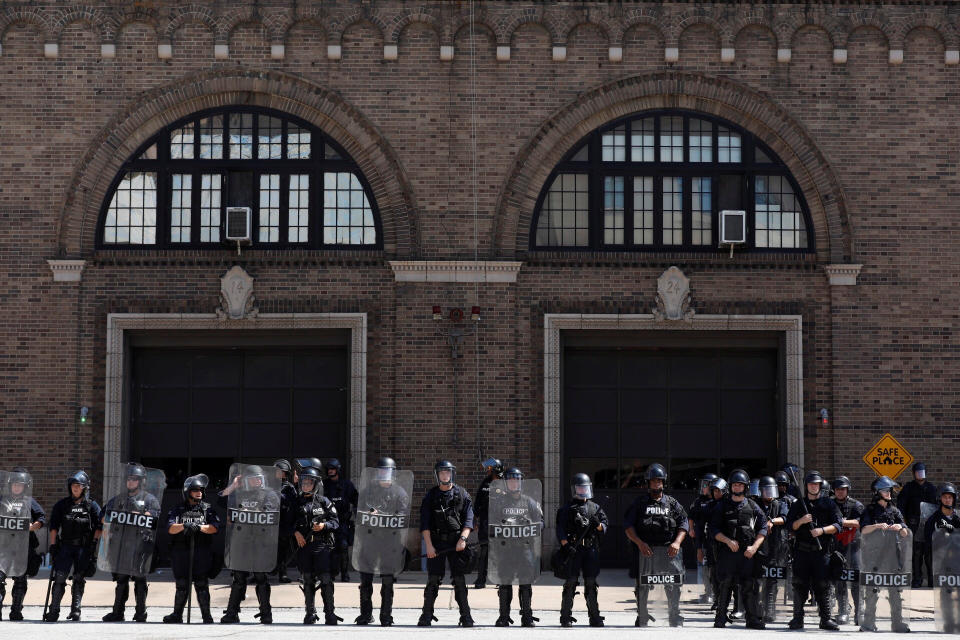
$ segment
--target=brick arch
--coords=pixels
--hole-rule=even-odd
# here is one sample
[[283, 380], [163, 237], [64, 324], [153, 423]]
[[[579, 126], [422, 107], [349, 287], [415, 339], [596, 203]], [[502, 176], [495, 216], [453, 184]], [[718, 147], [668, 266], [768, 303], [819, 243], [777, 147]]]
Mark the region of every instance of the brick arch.
[[731, 43], [735, 43], [741, 32], [750, 27], [755, 26], [760, 26], [765, 28], [774, 38], [775, 49], [780, 47], [780, 36], [766, 15], [760, 12], [752, 12], [740, 16], [730, 24]]
[[124, 28], [131, 24], [142, 24], [151, 26], [159, 37], [159, 19], [155, 9], [136, 6], [128, 6], [121, 10], [115, 17], [116, 28], [113, 36], [117, 38]]
[[45, 42], [52, 42], [56, 31], [48, 19], [38, 10], [25, 7], [19, 8], [6, 8], [0, 15], [0, 43], [5, 38], [6, 34], [10, 27], [19, 24], [29, 24], [34, 26], [41, 32]]
[[659, 34], [661, 42], [666, 43], [668, 40], [668, 32], [664, 30], [663, 19], [657, 10], [646, 8], [641, 9], [635, 9], [626, 14], [622, 22], [622, 37], [639, 26], [643, 25], [652, 28]]
[[223, 44], [228, 42], [234, 30], [242, 25], [251, 24], [259, 24], [264, 27], [263, 16], [251, 7], [245, 7], [232, 9], [220, 16], [217, 22], [217, 29], [215, 35], [216, 42]]
[[198, 5], [188, 5], [171, 12], [169, 20], [164, 28], [163, 36], [167, 40], [172, 40], [173, 36], [178, 29], [184, 25], [190, 23], [198, 23], [204, 25], [216, 37], [218, 30], [217, 20], [211, 9]]
[[309, 25], [317, 29], [322, 32], [325, 38], [329, 36], [328, 24], [328, 16], [322, 9], [312, 9], [308, 11], [299, 12], [288, 21], [282, 25], [282, 30], [279, 34], [278, 42], [286, 42], [290, 35], [291, 30], [300, 25]]
[[384, 40], [388, 31], [388, 25], [377, 11], [365, 9], [358, 9], [350, 13], [334, 19], [330, 24], [328, 32], [331, 43], [340, 44], [342, 41], [343, 33], [353, 26], [359, 24], [365, 23], [374, 26], [380, 35], [381, 40]]
[[720, 47], [732, 47], [733, 39], [733, 33], [727, 24], [707, 13], [699, 12], [686, 13], [678, 15], [675, 21], [675, 25], [672, 30], [676, 37], [676, 41], [678, 44], [683, 33], [688, 29], [696, 25], [707, 25], [716, 33], [720, 41]]
[[812, 137], [791, 115], [768, 97], [732, 80], [685, 72], [660, 72], [618, 80], [586, 92], [548, 119], [519, 151], [501, 190], [496, 207], [492, 243], [495, 256], [523, 255], [529, 247], [529, 234], [536, 203], [549, 174], [577, 141], [610, 121], [628, 114], [662, 108], [680, 108], [707, 113], [726, 119], [750, 131], [775, 151], [793, 173], [809, 205], [818, 260], [847, 263], [853, 254], [852, 235], [843, 192], [838, 179]]
[[400, 37], [404, 30], [410, 25], [415, 23], [424, 25], [430, 28], [437, 36], [438, 40], [442, 38], [443, 34], [443, 29], [438, 17], [430, 13], [428, 9], [419, 9], [415, 10], [409, 9], [391, 19], [385, 42], [389, 44], [399, 44]]
[[100, 42], [108, 42], [113, 40], [116, 30], [111, 18], [98, 9], [90, 7], [77, 7], [59, 12], [53, 20], [54, 37], [59, 43], [63, 33], [72, 23], [80, 23], [89, 27], [96, 35]]
[[551, 45], [557, 46], [565, 42], [563, 34], [557, 28], [555, 21], [544, 15], [543, 10], [530, 8], [498, 23], [496, 28], [497, 42], [511, 44], [515, 33], [524, 26], [532, 24], [538, 26], [549, 34]]
[[111, 183], [123, 164], [138, 148], [164, 126], [200, 110], [240, 104], [277, 109], [310, 122], [335, 139], [355, 161], [369, 183], [380, 212], [386, 254], [400, 257], [419, 256], [419, 238], [412, 189], [394, 150], [376, 127], [358, 110], [329, 89], [285, 73], [236, 69], [225, 71], [206, 71], [182, 78], [171, 84], [145, 93], [112, 119], [91, 142], [85, 155], [79, 160], [63, 199], [57, 227], [58, 256], [88, 256], [94, 251], [97, 222], [101, 206]]
[[870, 8], [858, 11], [850, 15], [847, 21], [847, 28], [843, 34], [843, 39], [841, 42], [841, 48], [846, 48], [850, 35], [855, 31], [861, 28], [873, 28], [880, 31], [884, 36], [889, 47], [892, 41], [894, 33], [894, 27], [883, 14], [875, 9]]
[[902, 47], [909, 33], [917, 29], [928, 28], [937, 33], [945, 49], [956, 49], [958, 45], [958, 34], [956, 28], [943, 15], [926, 12], [917, 15], [913, 15], [899, 23], [892, 32], [891, 45]]

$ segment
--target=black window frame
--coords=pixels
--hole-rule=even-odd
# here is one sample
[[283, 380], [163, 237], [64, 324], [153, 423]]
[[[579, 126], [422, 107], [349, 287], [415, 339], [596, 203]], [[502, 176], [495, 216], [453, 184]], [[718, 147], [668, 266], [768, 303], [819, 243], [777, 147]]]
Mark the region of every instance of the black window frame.
[[[162, 128], [141, 145], [123, 164], [109, 186], [98, 216], [96, 250], [221, 250], [235, 248], [235, 243], [224, 240], [225, 209], [228, 205], [230, 171], [244, 171], [253, 174], [251, 202], [251, 242], [245, 250], [267, 250], [378, 251], [383, 249], [383, 230], [379, 209], [370, 184], [359, 167], [338, 142], [307, 121], [287, 113], [263, 107], [234, 105], [195, 112]], [[323, 174], [349, 171], [355, 175], [363, 188], [372, 213], [376, 237], [375, 244], [323, 244]], [[104, 241], [104, 228], [107, 214], [118, 186], [129, 172], [151, 172], [157, 174], [157, 242], [153, 244], [109, 243]], [[259, 118], [254, 117], [251, 159], [229, 159], [229, 116], [238, 113], [251, 113], [280, 119], [282, 123], [282, 154], [280, 159], [258, 159], [259, 137]], [[201, 243], [199, 206], [201, 174], [222, 174], [224, 178], [221, 201], [220, 240]], [[280, 227], [277, 242], [259, 242], [259, 176], [263, 174], [281, 174]], [[308, 242], [288, 242], [289, 175], [305, 174], [310, 176]], [[171, 242], [171, 178], [172, 174], [192, 174], [190, 242]], [[222, 157], [218, 159], [200, 159], [199, 154], [200, 144], [199, 123], [202, 119], [219, 115], [223, 117]], [[194, 157], [190, 159], [170, 159], [170, 133], [194, 122]], [[310, 159], [286, 158], [288, 124], [293, 124], [311, 133]], [[141, 157], [153, 144], [157, 145], [156, 159], [145, 159]], [[339, 158], [326, 158], [328, 146]]]
[[[719, 211], [718, 192], [721, 176], [741, 175], [741, 197], [747, 217], [747, 243], [738, 246], [738, 251], [753, 253], [814, 253], [816, 249], [811, 215], [804, 194], [787, 166], [772, 150], [752, 133], [727, 120], [696, 111], [673, 109], [659, 109], [635, 113], [604, 124], [576, 142], [553, 169], [543, 186], [536, 202], [529, 232], [529, 250], [536, 252], [684, 252], [716, 253], [727, 250], [719, 244]], [[588, 246], [556, 245], [541, 245], [537, 243], [537, 229], [547, 196], [557, 176], [566, 173], [587, 173], [589, 187]], [[806, 230], [807, 247], [789, 248], [755, 246], [755, 185], [757, 176], [782, 176], [788, 181], [800, 205]], [[624, 244], [608, 245], [603, 242], [603, 181], [606, 176], [624, 176]], [[663, 245], [662, 182], [663, 177], [683, 177], [683, 220], [682, 245]], [[710, 245], [692, 245], [691, 178], [710, 177], [712, 182], [712, 237]], [[653, 245], [634, 244], [634, 225], [633, 177], [654, 176]], [[660, 161], [660, 118], [683, 117], [683, 162]], [[654, 117], [654, 162], [632, 161], [632, 122]], [[712, 160], [708, 162], [690, 162], [690, 119], [703, 120], [712, 123]], [[619, 127], [625, 127], [626, 161], [602, 161], [602, 134]], [[719, 130], [721, 126], [741, 136], [741, 162], [719, 162]], [[757, 162], [755, 151], [757, 147], [767, 154], [772, 163]], [[589, 152], [587, 161], [574, 161], [573, 157], [586, 147]]]

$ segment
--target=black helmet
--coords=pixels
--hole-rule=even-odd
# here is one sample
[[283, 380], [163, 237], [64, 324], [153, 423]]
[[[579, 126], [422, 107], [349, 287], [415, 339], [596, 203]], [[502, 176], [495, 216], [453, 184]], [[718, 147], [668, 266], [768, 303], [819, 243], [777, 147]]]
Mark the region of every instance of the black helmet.
[[717, 477], [710, 486], [711, 490], [716, 489], [720, 491], [722, 495], [726, 495], [728, 491], [728, 485], [726, 481], [722, 478]]
[[[266, 486], [266, 482], [263, 470], [259, 465], [249, 465], [244, 469], [242, 481], [244, 490], [250, 491], [254, 489], [263, 488]], [[259, 479], [259, 486], [255, 487], [251, 485], [251, 481], [255, 479]]]
[[336, 470], [339, 475], [340, 471], [341, 473], [342, 465], [338, 459], [332, 458], [327, 462], [325, 466], [325, 470], [328, 471], [332, 469]]
[[397, 467], [395, 461], [389, 457], [380, 457], [376, 466], [376, 478], [377, 482], [392, 483], [397, 471]]
[[71, 476], [67, 480], [67, 485], [68, 493], [72, 493], [71, 485], [76, 484], [80, 484], [83, 488], [85, 494], [89, 492], [90, 486], [90, 479], [86, 472], [82, 470], [78, 470]]
[[881, 491], [890, 491], [898, 485], [888, 476], [880, 476], [879, 478], [875, 479], [871, 485], [871, 489], [874, 493], [874, 499], [885, 499], [880, 494]]
[[954, 501], [953, 507], [956, 507], [957, 497], [957, 492], [955, 487], [953, 483], [946, 483], [940, 488], [939, 495], [942, 505], [942, 496], [945, 494], [952, 494]]
[[516, 489], [511, 489], [508, 483], [507, 486], [507, 490], [514, 493], [521, 491], [524, 475], [520, 469], [516, 467], [511, 467], [506, 469], [503, 475], [504, 480], [506, 484], [510, 480], [518, 480]]
[[289, 461], [285, 459], [279, 459], [273, 462], [273, 467], [282, 471], [284, 480], [289, 482], [292, 477], [292, 467]]
[[763, 476], [758, 481], [759, 494], [762, 498], [769, 499], [777, 498], [779, 493], [776, 480], [770, 476]]
[[380, 469], [398, 469], [394, 459], [385, 456], [378, 459], [376, 467]]
[[660, 479], [666, 482], [667, 476], [666, 469], [659, 463], [653, 463], [646, 469], [646, 479], [648, 482], [654, 479]]
[[[299, 490], [306, 495], [311, 495], [322, 489], [322, 484], [320, 472], [318, 468], [311, 466], [306, 466], [299, 473]], [[309, 479], [313, 481], [313, 486], [309, 492], [304, 490], [303, 484], [305, 479]]]
[[126, 479], [135, 478], [137, 479], [137, 488], [138, 490], [142, 488], [146, 477], [146, 471], [144, 467], [138, 463], [130, 462], [126, 466]]
[[493, 472], [496, 477], [503, 477], [503, 465], [501, 460], [494, 457], [489, 457], [481, 463], [484, 469], [492, 468]]
[[832, 483], [832, 489], [835, 491], [840, 488], [844, 488], [851, 489], [851, 484], [849, 478], [846, 476], [841, 475], [836, 478]]
[[815, 483], [820, 484], [823, 482], [823, 478], [819, 471], [813, 470], [808, 471], [804, 478], [804, 484]]
[[8, 474], [7, 479], [7, 488], [10, 493], [12, 493], [12, 486], [15, 484], [24, 484], [23, 493], [29, 492], [32, 486], [32, 480], [30, 475], [25, 471], [16, 471], [16, 470]]
[[209, 478], [204, 474], [198, 474], [186, 478], [184, 482], [182, 494], [185, 500], [189, 500], [191, 491], [199, 489], [203, 492], [202, 500], [205, 495], [205, 490], [209, 483]]
[[776, 484], [785, 484], [790, 485], [790, 479], [786, 472], [781, 470], [775, 473], [774, 477]]
[[750, 485], [750, 480], [749, 475], [742, 469], [734, 469], [731, 473], [727, 480], [728, 485], [732, 486], [735, 483], [742, 483], [745, 485]]
[[571, 495], [577, 499], [587, 500], [592, 499], [593, 495], [592, 488], [592, 482], [588, 474], [582, 473], [575, 473], [572, 479], [571, 488]]
[[455, 482], [456, 472], [456, 468], [454, 464], [448, 460], [442, 459], [435, 462], [434, 469], [435, 478], [438, 484], [441, 484], [439, 477], [439, 471], [450, 471], [450, 478], [449, 483], [452, 484]]
[[916, 462], [912, 467], [912, 472], [922, 471], [926, 471], [925, 463], [921, 462]]
[[702, 494], [704, 489], [709, 489], [711, 484], [718, 476], [713, 473], [706, 473], [699, 479], [698, 486], [698, 491]]
[[310, 458], [296, 458], [294, 461], [294, 466], [299, 475], [305, 468], [314, 468], [318, 470], [324, 468], [322, 463], [318, 458], [312, 457]]

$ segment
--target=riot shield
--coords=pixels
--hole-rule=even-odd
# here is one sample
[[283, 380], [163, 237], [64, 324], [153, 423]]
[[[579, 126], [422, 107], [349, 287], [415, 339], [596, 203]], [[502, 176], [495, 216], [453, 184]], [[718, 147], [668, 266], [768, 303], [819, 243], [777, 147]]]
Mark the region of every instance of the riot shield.
[[679, 623], [679, 600], [685, 572], [681, 550], [672, 558], [668, 555], [669, 547], [661, 546], [652, 546], [653, 555], [648, 557], [639, 553], [638, 583], [637, 598], [638, 622], [640, 626], [663, 626]]
[[492, 584], [502, 585], [521, 584], [532, 584], [538, 579], [540, 572], [543, 525], [542, 498], [542, 485], [539, 480], [512, 478], [508, 480], [496, 479], [490, 485], [488, 536], [488, 578]]
[[771, 533], [766, 537], [758, 555], [761, 564], [760, 587], [760, 595], [761, 613], [764, 620], [768, 622], [774, 622], [777, 618], [777, 598], [779, 593], [785, 595], [789, 593], [792, 579], [792, 572], [788, 534], [785, 525], [771, 527]]
[[358, 509], [355, 520], [355, 535], [351, 562], [358, 572], [379, 575], [397, 575], [404, 569], [404, 553], [408, 527], [414, 479], [413, 472], [390, 469], [364, 468], [359, 488]]
[[161, 517], [161, 502], [166, 485], [165, 473], [159, 469], [140, 467], [146, 471], [145, 477], [136, 484], [132, 484], [134, 476], [124, 477], [124, 490], [107, 501], [103, 510], [103, 524], [97, 563], [98, 569], [111, 573], [139, 577], [147, 576], [152, 570], [152, 564]]
[[279, 526], [280, 489], [281, 481], [275, 477], [272, 467], [268, 467], [269, 474], [260, 466], [235, 462], [230, 468], [227, 487], [222, 493], [227, 495], [227, 515], [224, 557], [224, 566], [230, 570], [257, 573], [268, 573], [276, 566]]
[[0, 575], [16, 577], [26, 574], [28, 560], [31, 517], [31, 497], [32, 481], [28, 473], [20, 472], [12, 472], [0, 471]]
[[940, 507], [938, 503], [920, 502], [920, 521], [915, 535], [921, 535], [923, 534], [926, 522], [929, 517], [933, 516]]
[[908, 614], [912, 564], [913, 534], [905, 525], [900, 531], [876, 530], [861, 535], [860, 552], [860, 573], [859, 580], [861, 605], [860, 612], [860, 628], [867, 631], [886, 630], [903, 630], [909, 621]]
[[844, 557], [844, 566], [839, 576], [834, 582], [838, 605], [838, 624], [859, 623], [860, 601], [860, 558], [859, 553], [861, 541], [860, 529], [843, 529], [837, 537], [840, 542], [837, 549]]
[[932, 538], [932, 564], [934, 579], [934, 610], [936, 631], [944, 633], [960, 633], [960, 531], [949, 533], [941, 527], [934, 531]]

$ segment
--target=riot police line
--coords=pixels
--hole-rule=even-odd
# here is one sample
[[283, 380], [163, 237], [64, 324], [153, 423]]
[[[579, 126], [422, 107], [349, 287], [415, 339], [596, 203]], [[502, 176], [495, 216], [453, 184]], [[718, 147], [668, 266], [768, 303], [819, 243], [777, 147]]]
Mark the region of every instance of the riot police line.
[[[289, 583], [286, 566], [295, 558], [304, 598], [304, 625], [320, 622], [315, 599], [319, 591], [324, 624], [337, 625], [333, 577], [348, 579], [347, 562], [360, 573], [360, 614], [354, 624], [373, 624], [373, 578], [381, 578], [379, 624], [392, 626], [393, 587], [398, 574], [409, 564], [405, 539], [410, 520], [413, 475], [386, 456], [362, 472], [359, 490], [340, 474], [340, 462], [307, 458], [277, 461], [272, 467], [234, 463], [219, 498], [227, 503], [227, 521], [222, 522], [207, 491], [211, 481], [204, 473], [187, 477], [182, 488], [183, 501], [163, 515], [159, 504], [167, 483], [162, 471], [131, 462], [126, 468], [124, 488], [101, 508], [90, 496], [90, 477], [81, 470], [66, 479], [67, 496], [56, 503], [49, 519], [32, 495], [32, 477], [22, 467], [0, 474], [0, 619], [9, 577], [14, 582], [8, 620], [21, 620], [28, 577], [37, 575], [40, 565], [38, 530], [48, 528], [51, 564], [42, 620], [58, 622], [68, 580], [71, 584], [68, 620], [80, 621], [85, 582], [99, 570], [110, 573], [116, 583], [114, 605], [103, 621], [125, 621], [130, 581], [134, 582], [135, 622], [146, 622], [147, 577], [154, 569], [157, 535], [163, 527], [169, 535], [171, 564], [175, 581], [173, 609], [163, 623], [191, 622], [194, 595], [201, 622], [213, 623], [208, 582], [225, 569], [231, 572], [230, 594], [221, 624], [238, 623], [248, 584], [254, 584], [259, 610], [253, 619], [272, 624], [269, 574]], [[778, 622], [776, 601], [781, 591], [793, 597], [789, 629], [803, 629], [808, 596], [818, 611], [820, 629], [837, 630], [850, 622], [864, 631], [908, 632], [908, 594], [927, 561], [915, 562], [917, 545], [930, 561], [937, 631], [960, 633], [960, 517], [953, 511], [958, 493], [950, 482], [930, 491], [922, 464], [914, 465], [914, 478], [894, 501], [895, 482], [884, 476], [873, 481], [867, 506], [852, 498], [850, 480], [842, 475], [829, 484], [817, 471], [809, 471], [799, 483], [799, 469], [789, 464], [774, 475], [754, 479], [738, 468], [725, 479], [707, 473], [699, 482], [699, 494], [687, 511], [669, 494], [666, 468], [654, 462], [646, 470], [647, 492], [632, 503], [622, 522], [635, 554], [629, 573], [635, 579], [636, 627], [684, 625], [679, 598], [686, 573], [681, 545], [691, 537], [705, 586], [698, 604], [712, 606], [715, 628], [742, 621], [749, 630]], [[476, 503], [456, 481], [456, 466], [443, 459], [434, 466], [435, 484], [421, 500], [419, 524], [428, 574], [418, 626], [431, 626], [441, 582], [449, 569], [461, 627], [473, 626], [465, 575], [477, 571], [476, 589], [489, 580], [498, 587], [499, 613], [495, 626], [510, 626], [514, 584], [517, 588], [521, 626], [535, 626], [531, 587], [539, 577], [544, 524], [541, 483], [490, 457]], [[574, 626], [573, 603], [581, 585], [590, 627], [605, 626], [598, 602], [599, 550], [608, 527], [608, 517], [595, 501], [590, 476], [577, 472], [570, 485], [571, 498], [556, 513], [556, 549], [548, 564], [563, 582], [559, 623]], [[223, 558], [214, 554], [214, 537], [225, 535]], [[483, 532], [478, 545], [467, 544], [471, 531]]]

